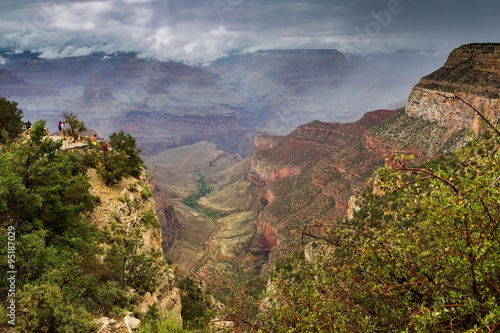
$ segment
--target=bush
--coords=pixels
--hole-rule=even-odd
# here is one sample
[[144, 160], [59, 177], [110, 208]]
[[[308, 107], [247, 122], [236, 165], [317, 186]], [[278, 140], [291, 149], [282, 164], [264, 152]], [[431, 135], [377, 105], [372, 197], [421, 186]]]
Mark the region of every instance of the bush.
[[[5, 130], [10, 137], [14, 137], [18, 135], [23, 132], [23, 127], [24, 125], [22, 121], [23, 114], [22, 110], [17, 108], [17, 102], [11, 102], [0, 96], [0, 131]], [[0, 142], [5, 143], [6, 138], [0, 135]]]
[[148, 226], [152, 226], [152, 227], [157, 229], [161, 228], [161, 226], [157, 219], [156, 214], [152, 209], [150, 209], [142, 214], [141, 221], [144, 225]]
[[91, 316], [82, 308], [74, 306], [66, 301], [58, 287], [50, 284], [27, 284], [20, 293], [19, 304], [20, 308], [26, 308], [27, 312], [23, 319], [19, 322], [19, 326], [22, 332], [83, 332], [94, 332], [98, 329], [98, 325], [93, 321]]
[[178, 286], [182, 293], [181, 298], [182, 309], [181, 313], [183, 320], [183, 326], [186, 328], [190, 327], [197, 328], [202, 328], [207, 326], [207, 324], [210, 320], [209, 310], [211, 306], [211, 303], [208, 298], [199, 286], [197, 281], [189, 277], [186, 277], [178, 281]]
[[125, 161], [126, 157], [123, 153], [114, 152], [110, 152], [102, 155], [100, 160], [102, 167], [97, 170], [105, 180], [105, 184], [109, 186], [110, 185], [119, 182], [122, 178], [128, 174], [126, 165]]
[[93, 168], [97, 168], [99, 161], [99, 157], [94, 151], [90, 151], [89, 153], [83, 155], [82, 162], [82, 164], [88, 167]]
[[146, 188], [143, 188], [141, 192], [141, 196], [145, 199], [146, 199], [153, 196], [152, 192], [149, 191], [149, 187], [146, 186]]
[[176, 314], [172, 310], [168, 315], [153, 319], [150, 319], [142, 323], [137, 333], [180, 333], [187, 332], [183, 328], [181, 323]]
[[70, 137], [72, 137], [75, 142], [79, 137], [79, 133], [77, 132], [83, 132], [87, 130], [83, 122], [79, 120], [78, 115], [72, 112], [68, 113], [64, 111], [63, 116], [68, 127], [66, 131]]
[[126, 173], [134, 177], [139, 177], [141, 170], [144, 165], [142, 160], [138, 154], [142, 151], [136, 147], [136, 142], [134, 138], [129, 134], [125, 135], [123, 131], [120, 131], [118, 134], [114, 133], [110, 135], [110, 144], [114, 151], [121, 154], [125, 168]]

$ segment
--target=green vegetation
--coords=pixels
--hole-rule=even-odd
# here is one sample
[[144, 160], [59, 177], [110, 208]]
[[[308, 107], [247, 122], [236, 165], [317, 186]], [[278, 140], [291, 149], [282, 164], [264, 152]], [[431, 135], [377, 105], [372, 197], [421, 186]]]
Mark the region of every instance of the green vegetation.
[[6, 143], [7, 138], [13, 138], [23, 132], [23, 124], [22, 120], [23, 114], [22, 110], [17, 108], [17, 102], [11, 102], [1, 96], [0, 98], [0, 143]]
[[[461, 57], [460, 61], [450, 66], [444, 66], [431, 74], [423, 78], [421, 82], [416, 85], [428, 89], [448, 92], [453, 93], [463, 92], [470, 93], [492, 99], [498, 99], [498, 89], [500, 89], [500, 76], [493, 68], [489, 68], [490, 64], [483, 59], [490, 57], [494, 57], [495, 52], [499, 49], [499, 44], [471, 44], [464, 45], [454, 51], [458, 57]], [[453, 59], [453, 52], [449, 58], [456, 61], [459, 59]]]
[[161, 226], [157, 219], [156, 214], [152, 209], [148, 210], [149, 211], [144, 212], [141, 218], [142, 223], [145, 225], [151, 226], [157, 229], [161, 228]]
[[201, 329], [207, 327], [208, 324], [211, 318], [209, 311], [212, 305], [212, 302], [199, 286], [200, 283], [188, 276], [178, 281], [178, 287], [181, 291], [181, 297], [182, 309], [181, 313], [183, 320], [183, 324], [184, 328], [195, 329]]
[[79, 136], [80, 136], [79, 132], [83, 132], [87, 130], [83, 122], [84, 121], [79, 120], [78, 115], [72, 112], [67, 113], [66, 111], [63, 115], [63, 116], [68, 127], [66, 130], [68, 136], [72, 137], [74, 141], [78, 140]]
[[[125, 135], [122, 130], [118, 134], [114, 133], [110, 135], [110, 143], [112, 150], [102, 151], [102, 145], [98, 143], [94, 145], [90, 137], [87, 142], [92, 151], [84, 157], [84, 163], [89, 167], [96, 168], [98, 173], [104, 178], [106, 185], [112, 185], [118, 182], [123, 178], [129, 176], [138, 178], [144, 166], [143, 161], [139, 155], [141, 151], [137, 146], [135, 139], [129, 134]], [[142, 194], [144, 198], [152, 196], [152, 194], [147, 187]]]
[[423, 152], [426, 152], [429, 156], [441, 154], [456, 150], [464, 145], [467, 140], [466, 130], [458, 130], [454, 128], [447, 128], [421, 118], [411, 117], [407, 116], [404, 108], [397, 110], [396, 115], [384, 122], [369, 129], [368, 133], [374, 137], [382, 141], [392, 145], [396, 144], [397, 150], [414, 150], [416, 148]]
[[189, 331], [185, 331], [179, 321], [176, 317], [175, 313], [171, 312], [168, 316], [159, 317], [155, 302], [154, 306], [150, 307], [150, 311], [148, 311], [148, 314], [144, 319], [139, 328], [138, 333], [186, 333]]
[[198, 186], [197, 192], [193, 194], [190, 195], [184, 199], [184, 203], [188, 206], [192, 208], [198, 208], [198, 199], [210, 193], [210, 189], [209, 185], [205, 182], [205, 177], [200, 173], [198, 173], [199, 179], [197, 180]]
[[147, 186], [141, 190], [141, 196], [145, 199], [146, 199], [153, 196], [152, 191], [151, 193], [148, 186]]
[[[90, 315], [117, 315], [125, 310], [136, 311], [138, 295], [154, 291], [158, 279], [166, 268], [160, 251], [142, 251], [143, 242], [140, 235], [149, 225], [137, 227], [131, 235], [116, 215], [104, 231], [99, 230], [93, 221], [88, 220], [89, 215], [100, 203], [100, 198], [91, 194], [87, 176], [88, 160], [78, 152], [61, 151], [62, 139], [56, 142], [45, 136], [45, 121], [39, 121], [34, 124], [29, 137], [25, 142], [16, 142], [0, 148], [0, 289], [3, 294], [8, 289], [7, 272], [9, 268], [7, 258], [7, 243], [9, 232], [15, 232], [15, 257], [17, 310], [28, 309], [26, 313], [19, 311], [16, 318], [18, 332], [95, 332], [97, 328]], [[148, 212], [143, 218], [155, 227], [155, 221]], [[4, 304], [2, 299], [0, 321], [4, 319]], [[128, 293], [133, 288], [135, 293]]]
[[120, 133], [114, 133], [110, 135], [110, 144], [113, 149], [122, 159], [123, 167], [126, 173], [134, 177], [139, 177], [141, 171], [144, 166], [143, 162], [139, 155], [141, 151], [137, 146], [136, 140], [129, 134], [125, 135], [123, 131], [118, 132]]
[[94, 332], [98, 329], [98, 325], [93, 322], [91, 316], [82, 308], [72, 304], [63, 295], [59, 286], [52, 284], [26, 284], [21, 294], [19, 305], [28, 310], [26, 315], [19, 325], [19, 329], [23, 332], [39, 332], [43, 331], [54, 332]]
[[208, 328], [188, 328], [190, 329], [183, 328], [183, 326], [175, 313], [172, 310], [168, 315], [162, 316], [158, 315], [156, 304], [154, 306], [150, 306], [148, 313], [143, 318], [143, 320], [139, 328], [136, 332], [139, 333], [196, 333], [213, 332]]

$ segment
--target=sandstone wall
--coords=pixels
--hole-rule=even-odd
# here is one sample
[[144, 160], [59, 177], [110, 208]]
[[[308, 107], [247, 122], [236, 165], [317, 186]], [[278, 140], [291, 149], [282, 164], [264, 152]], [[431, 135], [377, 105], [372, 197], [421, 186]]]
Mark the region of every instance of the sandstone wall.
[[[420, 117], [426, 120], [436, 122], [441, 126], [460, 129], [471, 128], [476, 132], [480, 131], [479, 117], [475, 111], [469, 106], [458, 99], [454, 98], [454, 94], [445, 92], [418, 87], [413, 87], [406, 109], [408, 115], [414, 117]], [[491, 99], [471, 94], [466, 94], [462, 93], [457, 95], [471, 105], [488, 118], [492, 118], [494, 123], [500, 116], [500, 99]]]
[[[450, 128], [471, 128], [477, 132], [481, 130], [479, 123], [480, 118], [471, 106], [486, 117], [492, 118], [494, 123], [500, 115], [500, 44], [468, 44], [459, 47], [450, 53], [447, 61], [443, 67], [425, 77], [412, 89], [406, 109], [408, 115], [414, 117], [420, 117], [426, 120], [437, 122], [439, 125]], [[462, 102], [454, 96], [460, 97], [467, 103]]]

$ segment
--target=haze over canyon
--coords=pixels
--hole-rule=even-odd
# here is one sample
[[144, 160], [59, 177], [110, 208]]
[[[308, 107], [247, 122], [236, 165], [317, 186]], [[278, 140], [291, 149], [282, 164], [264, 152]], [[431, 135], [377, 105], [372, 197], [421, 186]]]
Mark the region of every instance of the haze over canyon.
[[[40, 59], [37, 54], [28, 52], [0, 52], [4, 63], [0, 67], [0, 94], [18, 102], [25, 113], [25, 119], [35, 120], [43, 118], [48, 120], [47, 125], [52, 132], [64, 112], [75, 112], [90, 127], [103, 137], [120, 130], [133, 134], [146, 157], [157, 154], [167, 149], [205, 140], [217, 144], [218, 148], [228, 152], [246, 155], [250, 152], [256, 133], [287, 134], [299, 125], [313, 120], [351, 122], [368, 111], [407, 100], [408, 92], [421, 76], [439, 67], [444, 60], [418, 51], [402, 51], [387, 55], [356, 56], [343, 54], [335, 50], [277, 50], [243, 54], [234, 54], [203, 66], [194, 66], [141, 58], [135, 54], [96, 55], [53, 59]], [[389, 68], [387, 61], [399, 68], [400, 72]]]

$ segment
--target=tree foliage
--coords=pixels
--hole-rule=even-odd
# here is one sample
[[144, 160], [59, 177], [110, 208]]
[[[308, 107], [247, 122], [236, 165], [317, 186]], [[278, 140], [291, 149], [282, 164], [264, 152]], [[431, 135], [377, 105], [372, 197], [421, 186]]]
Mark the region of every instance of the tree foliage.
[[[22, 123], [23, 112], [21, 109], [17, 108], [18, 104], [14, 101], [9, 101], [3, 97], [0, 97], [0, 131], [1, 133], [4, 129], [10, 137], [14, 137], [18, 135], [23, 132], [23, 121]], [[2, 134], [0, 137], [0, 143], [5, 143], [6, 137], [5, 139]]]
[[138, 177], [140, 175], [141, 169], [144, 165], [142, 160], [139, 155], [141, 151], [137, 146], [136, 140], [129, 134], [125, 134], [122, 130], [118, 133], [114, 133], [109, 136], [110, 144], [114, 151], [115, 151], [122, 156], [123, 163], [128, 174], [134, 177]]
[[210, 319], [209, 309], [211, 308], [212, 304], [211, 300], [199, 286], [199, 282], [188, 276], [178, 281], [178, 287], [181, 292], [181, 300], [182, 308], [181, 315], [183, 319], [183, 326], [186, 328], [201, 328], [206, 326]]
[[199, 178], [196, 182], [198, 183], [197, 188], [197, 192], [192, 194], [188, 196], [184, 199], [184, 203], [188, 206], [192, 208], [198, 208], [198, 200], [202, 197], [210, 193], [210, 188], [208, 184], [206, 183], [204, 175], [200, 173], [198, 173]]
[[67, 301], [58, 286], [47, 284], [33, 285], [29, 284], [25, 286], [20, 298], [20, 306], [27, 309], [27, 313], [19, 328], [24, 332], [74, 332], [89, 333], [94, 332], [98, 329], [98, 325], [93, 322], [91, 316], [82, 308], [74, 305]]
[[85, 127], [84, 122], [79, 119], [77, 114], [73, 112], [65, 112], [64, 111], [63, 116], [65, 119], [65, 123], [69, 126], [66, 130], [67, 134], [75, 141], [79, 138], [79, 132], [83, 132], [87, 130], [86, 125]]
[[117, 230], [109, 233], [98, 229], [96, 224], [86, 219], [100, 202], [100, 198], [90, 193], [90, 185], [87, 175], [88, 161], [78, 153], [60, 150], [63, 140], [55, 141], [46, 136], [45, 121], [39, 121], [34, 124], [27, 140], [12, 145], [7, 149], [0, 147], [0, 290], [5, 290], [8, 286], [6, 278], [7, 267], [7, 235], [8, 227], [15, 229], [16, 241], [15, 263], [17, 272], [16, 288], [19, 293], [19, 309], [27, 308], [28, 312], [18, 314], [21, 332], [95, 332], [95, 327], [89, 313], [117, 314], [123, 308], [132, 309], [134, 300], [126, 293], [133, 287], [137, 293], [153, 292], [165, 265], [158, 251], [144, 251], [141, 235], [144, 229], [157, 225], [151, 213], [144, 214], [145, 226], [138, 226], [130, 232], [125, 232], [123, 224], [116, 222]]

